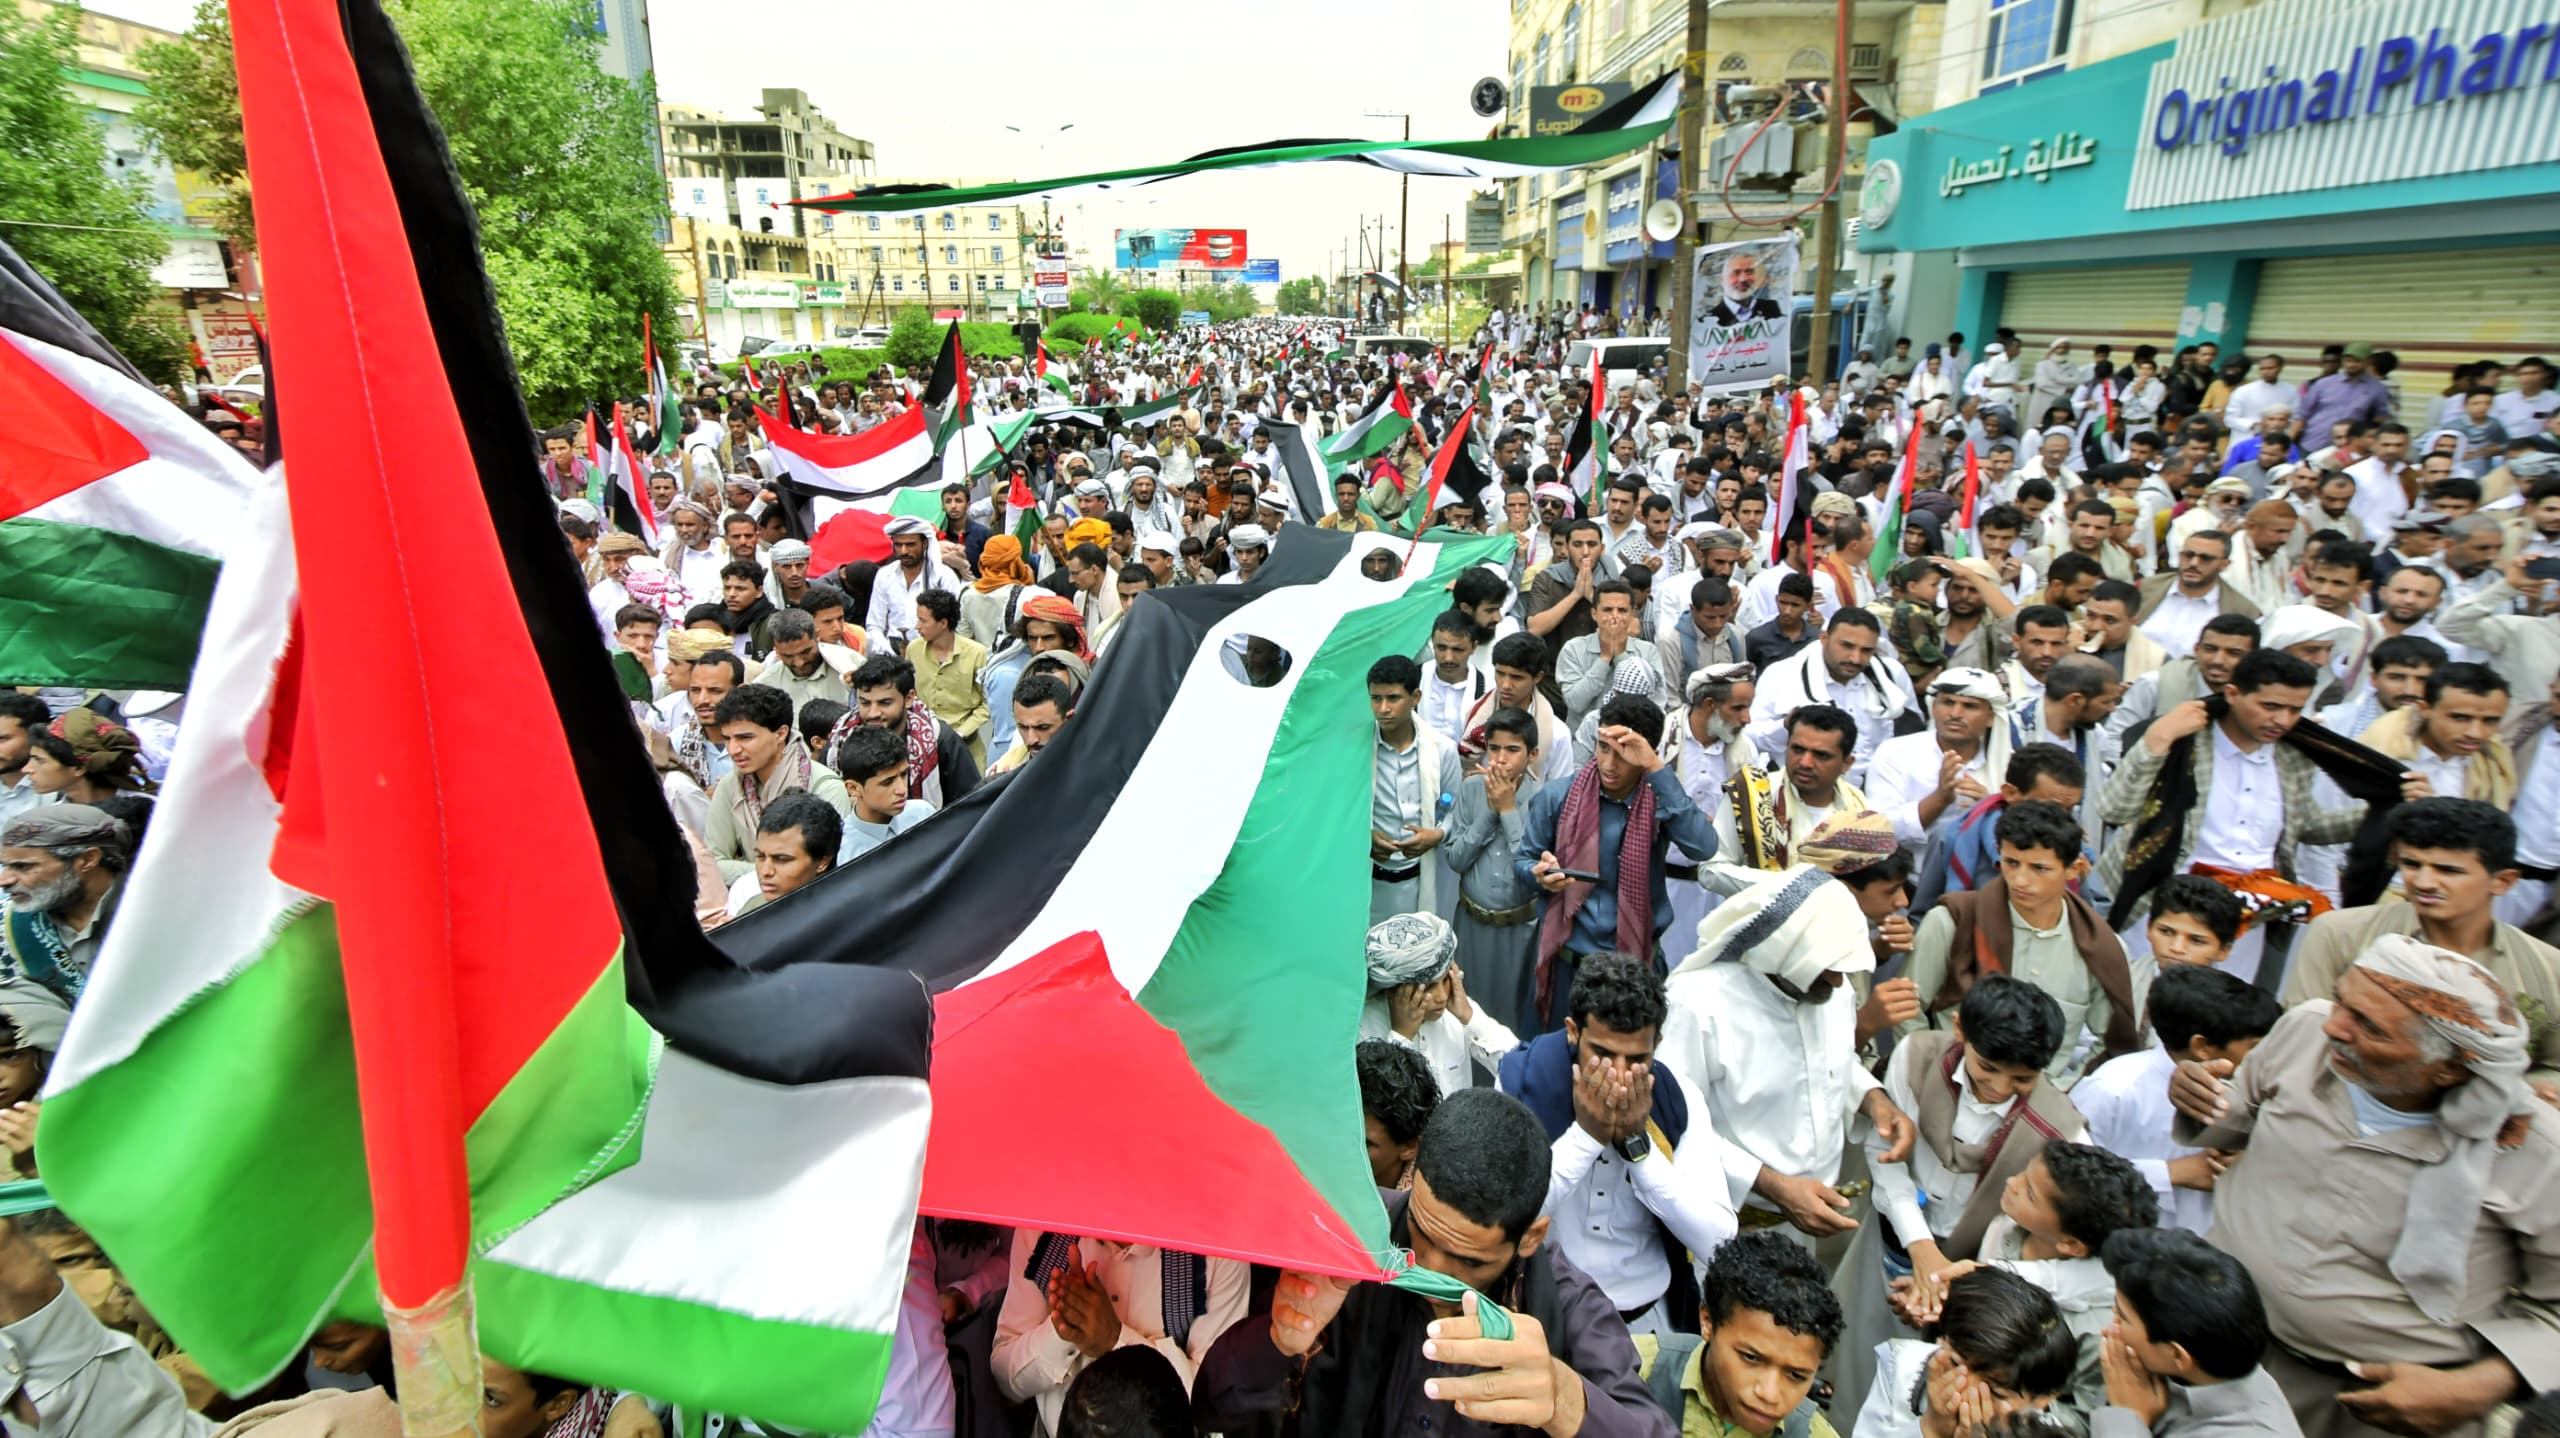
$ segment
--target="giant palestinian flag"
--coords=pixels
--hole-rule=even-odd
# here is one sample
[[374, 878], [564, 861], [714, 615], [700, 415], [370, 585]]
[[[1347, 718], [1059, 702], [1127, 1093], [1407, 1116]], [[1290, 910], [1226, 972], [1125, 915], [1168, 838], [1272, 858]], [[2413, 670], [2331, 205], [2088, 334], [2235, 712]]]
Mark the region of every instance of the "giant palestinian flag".
[[1413, 408], [1400, 379], [1392, 380], [1343, 431], [1319, 443], [1318, 451], [1328, 466], [1337, 470], [1354, 466], [1369, 458], [1387, 452], [1414, 426]]
[[[1139, 1242], [1319, 1272], [1376, 1278], [1388, 1264], [1387, 1230], [1364, 1157], [1356, 1082], [1348, 1064], [1366, 979], [1359, 956], [1368, 921], [1368, 749], [1367, 668], [1378, 655], [1415, 650], [1462, 568], [1508, 552], [1504, 537], [1421, 543], [1408, 573], [1382, 583], [1359, 574], [1361, 555], [1403, 540], [1287, 526], [1251, 584], [1160, 590], [1134, 605], [1096, 669], [1082, 707], [1037, 759], [809, 887], [722, 927], [719, 943], [748, 970], [789, 974], [820, 954], [833, 966], [901, 965], [935, 990], [934, 1115], [922, 1207], [927, 1213]], [[1040, 1094], [1037, 1120], [1026, 1129], [1024, 1094]], [[1151, 876], [1143, 896], [1122, 881], [1132, 871]], [[1203, 766], [1212, 750], [1249, 761]]]
[[[742, 974], [693, 920], [694, 869], [612, 677], [551, 502], [523, 460], [530, 440], [466, 203], [377, 0], [236, 0], [231, 9], [251, 178], [262, 212], [279, 406], [293, 412], [291, 466], [315, 481], [268, 480], [214, 595], [172, 782], [50, 1080], [43, 1173], [62, 1206], [108, 1246], [152, 1313], [218, 1383], [243, 1393], [295, 1363], [314, 1328], [473, 1287], [481, 1348], [509, 1364], [813, 1431], [861, 1432], [888, 1364], [928, 1120], [925, 992], [911, 974], [849, 965]], [[484, 783], [488, 755], [504, 752], [512, 784]], [[506, 838], [540, 833], [539, 863]], [[390, 413], [404, 442], [376, 443]]]
[[1261, 428], [1272, 436], [1274, 454], [1279, 455], [1279, 466], [1296, 506], [1296, 518], [1310, 524], [1334, 507], [1329, 479], [1331, 470], [1319, 457], [1305, 427], [1293, 421], [1275, 418], [1261, 421]]
[[1456, 141], [1288, 140], [1215, 149], [1183, 159], [1066, 176], [973, 186], [887, 185], [794, 202], [813, 208], [840, 211], [895, 213], [990, 203], [1081, 188], [1112, 188], [1217, 170], [1265, 168], [1307, 162], [1352, 162], [1406, 175], [1497, 179], [1593, 165], [1640, 150], [1669, 134], [1682, 92], [1676, 69], [1587, 117], [1572, 130], [1559, 135]]
[[217, 573], [256, 477], [255, 467], [166, 400], [5, 243], [0, 243], [0, 386], [11, 398], [11, 418], [0, 440], [0, 685], [67, 685], [176, 690], [185, 688]]
[[1176, 392], [1156, 400], [1120, 407], [1117, 411], [1120, 426], [1159, 425], [1175, 415], [1183, 412], [1194, 403], [1204, 386], [1194, 379]]

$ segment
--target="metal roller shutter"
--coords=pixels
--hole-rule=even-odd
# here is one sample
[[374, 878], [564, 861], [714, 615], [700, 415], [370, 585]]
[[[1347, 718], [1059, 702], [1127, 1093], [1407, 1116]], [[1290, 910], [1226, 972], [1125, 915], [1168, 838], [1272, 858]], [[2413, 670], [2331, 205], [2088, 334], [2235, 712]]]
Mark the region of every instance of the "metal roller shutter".
[[[2028, 373], [2051, 339], [2069, 337], [2075, 362], [2087, 365], [2098, 342], [2112, 344], [2117, 366], [2129, 365], [2132, 348], [2148, 343], [2166, 353], [2174, 348], [2188, 285], [2189, 266], [2175, 265], [2015, 272], [2008, 276], [2000, 322], [2018, 332], [2026, 353], [2021, 358], [2021, 374]], [[1980, 340], [1969, 338], [1968, 344], [1979, 354]]]
[[2286, 377], [2299, 385], [2315, 374], [2318, 354], [2326, 344], [2364, 342], [2400, 355], [2401, 364], [2391, 378], [2399, 389], [2405, 416], [2421, 422], [2456, 364], [2482, 359], [2509, 361], [2560, 346], [2560, 245], [2460, 251], [2435, 250], [2264, 261], [2248, 327], [2247, 351], [2280, 353], [2288, 359]]

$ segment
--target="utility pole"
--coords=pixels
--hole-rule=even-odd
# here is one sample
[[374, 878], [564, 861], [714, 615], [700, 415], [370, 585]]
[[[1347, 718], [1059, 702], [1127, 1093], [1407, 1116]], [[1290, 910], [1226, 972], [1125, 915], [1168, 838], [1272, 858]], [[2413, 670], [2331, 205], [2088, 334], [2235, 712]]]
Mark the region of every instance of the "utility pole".
[[923, 269], [924, 300], [928, 320], [933, 312], [934, 296], [931, 288], [930, 243], [927, 231], [927, 217], [920, 212], [917, 217], [920, 259]]
[[[1398, 305], [1398, 330], [1403, 331], [1406, 321], [1406, 309], [1409, 298], [1409, 279], [1407, 267], [1407, 253], [1409, 246], [1409, 174], [1400, 177], [1400, 191], [1398, 277], [1400, 289]], [[1410, 114], [1405, 114], [1402, 139], [1410, 142]]]
[[1845, 130], [1849, 100], [1848, 57], [1854, 0], [1837, 0], [1831, 88], [1828, 111], [1827, 162], [1828, 196], [1823, 202], [1808, 369], [1817, 388], [1834, 372], [1830, 357], [1834, 274], [1838, 264], [1841, 221], [1840, 193], [1845, 163]]
[[1681, 213], [1680, 237], [1674, 248], [1674, 286], [1668, 366], [1669, 383], [1676, 393], [1688, 384], [1697, 241], [1695, 199], [1701, 183], [1707, 83], [1705, 62], [1708, 0], [1688, 0], [1687, 35], [1682, 59], [1683, 95], [1678, 119], [1679, 153], [1677, 200]]
[[1441, 265], [1444, 288], [1444, 342], [1454, 343], [1454, 286], [1453, 241], [1450, 218], [1444, 212], [1444, 243], [1441, 255]]

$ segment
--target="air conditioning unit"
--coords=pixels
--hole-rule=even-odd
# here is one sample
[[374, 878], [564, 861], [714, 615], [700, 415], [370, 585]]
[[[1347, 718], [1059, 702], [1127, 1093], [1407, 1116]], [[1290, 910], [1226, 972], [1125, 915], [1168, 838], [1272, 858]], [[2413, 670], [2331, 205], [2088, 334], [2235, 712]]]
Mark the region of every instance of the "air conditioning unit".
[[1849, 71], [1853, 79], [1876, 80], [1883, 78], [1886, 64], [1883, 45], [1879, 43], [1852, 44], [1849, 53]]

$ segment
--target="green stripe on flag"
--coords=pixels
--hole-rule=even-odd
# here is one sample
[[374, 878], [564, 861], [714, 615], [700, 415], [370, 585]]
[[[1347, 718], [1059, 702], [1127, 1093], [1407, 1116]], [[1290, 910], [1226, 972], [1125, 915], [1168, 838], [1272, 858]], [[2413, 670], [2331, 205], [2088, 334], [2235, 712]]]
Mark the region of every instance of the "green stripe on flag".
[[[281, 915], [266, 948], [226, 983], [195, 995], [150, 1033], [133, 1054], [50, 1098], [42, 1148], [45, 1179], [63, 1207], [115, 1255], [162, 1323], [213, 1380], [236, 1392], [263, 1385], [328, 1315], [379, 1322], [370, 1265], [371, 1215], [342, 970], [332, 909], [315, 903]], [[581, 1181], [622, 1167], [638, 1155], [628, 1136], [645, 1100], [653, 1037], [627, 1005], [617, 957], [492, 1102], [466, 1136], [477, 1232], [496, 1233], [530, 1218]], [[242, 1314], [263, 1315], [271, 1326], [244, 1325]], [[228, 1261], [254, 1252], [256, 1264]]]
[[[1213, 1094], [1273, 1133], [1354, 1234], [1380, 1256], [1388, 1249], [1387, 1225], [1362, 1148], [1351, 1140], [1361, 1123], [1355, 1087], [1305, 1081], [1311, 1056], [1345, 1054], [1354, 1044], [1367, 979], [1355, 956], [1366, 933], [1371, 875], [1361, 838], [1369, 826], [1370, 751], [1340, 738], [1375, 722], [1368, 708], [1366, 673], [1378, 654], [1415, 652], [1425, 644], [1431, 620], [1449, 605], [1445, 587], [1467, 566], [1508, 553], [1508, 537], [1488, 536], [1439, 546], [1432, 572], [1392, 600], [1353, 611], [1337, 622], [1316, 654], [1297, 656], [1305, 668], [1274, 736], [1262, 775], [1221, 876], [1192, 904], [1158, 968], [1138, 995], [1142, 1007], [1177, 1034]], [[1291, 917], [1290, 942], [1275, 951], [1269, 942], [1276, 895]], [[1235, 954], [1261, 952], [1271, 961], [1238, 967]]]
[[0, 684], [179, 690], [188, 689], [219, 561], [112, 529], [25, 517], [0, 522], [0, 573], [9, 577], [0, 590]]
[[909, 516], [924, 519], [938, 528], [944, 519], [941, 489], [936, 486], [921, 486], [901, 489], [896, 494], [888, 512], [893, 516]]
[[879, 1392], [890, 1359], [893, 1337], [735, 1313], [680, 1299], [614, 1291], [481, 1258], [471, 1265], [486, 1339], [515, 1366], [542, 1372], [573, 1373], [586, 1381], [642, 1393], [664, 1388], [669, 1374], [713, 1375], [768, 1391], [791, 1391], [805, 1396], [804, 1404], [738, 1416], [806, 1431], [850, 1434], [862, 1432], [871, 1417], [865, 1396]]

